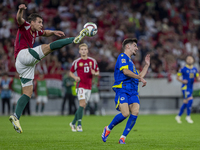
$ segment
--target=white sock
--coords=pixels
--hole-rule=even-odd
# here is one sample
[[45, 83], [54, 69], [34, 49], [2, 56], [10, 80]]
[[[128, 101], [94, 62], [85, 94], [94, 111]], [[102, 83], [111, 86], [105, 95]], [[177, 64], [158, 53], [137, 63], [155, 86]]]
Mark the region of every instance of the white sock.
[[111, 131], [108, 127], [107, 125], [107, 130], [110, 131]]
[[120, 138], [122, 138], [126, 139], [126, 136], [123, 135], [122, 134]]

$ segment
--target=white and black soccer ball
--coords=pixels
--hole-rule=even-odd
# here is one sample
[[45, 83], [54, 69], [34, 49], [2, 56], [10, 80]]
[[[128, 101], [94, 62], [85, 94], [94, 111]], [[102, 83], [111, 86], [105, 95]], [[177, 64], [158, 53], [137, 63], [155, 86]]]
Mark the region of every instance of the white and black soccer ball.
[[89, 32], [87, 36], [91, 37], [97, 34], [98, 29], [97, 28], [96, 24], [91, 22], [87, 22], [84, 26], [84, 28], [88, 28]]

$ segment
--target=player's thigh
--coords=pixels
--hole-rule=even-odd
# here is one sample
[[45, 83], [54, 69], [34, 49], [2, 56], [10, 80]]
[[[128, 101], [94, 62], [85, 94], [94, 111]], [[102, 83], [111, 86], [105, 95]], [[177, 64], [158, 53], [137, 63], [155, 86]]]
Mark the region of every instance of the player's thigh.
[[29, 86], [22, 87], [23, 93], [24, 94], [30, 97], [31, 98], [33, 91], [33, 85], [29, 85]]
[[85, 92], [86, 92], [84, 88], [78, 88], [79, 89], [76, 89], [78, 101], [79, 100], [85, 99], [84, 100], [86, 99]]
[[43, 54], [46, 56], [53, 51], [50, 49], [50, 44], [42, 44], [41, 47]]
[[85, 109], [86, 105], [86, 100], [85, 99], [81, 99], [80, 101], [79, 99], [79, 106], [84, 107]]
[[133, 103], [129, 105], [129, 109], [130, 109], [132, 115], [138, 116], [140, 106], [139, 103]]
[[184, 101], [183, 99], [183, 103], [186, 103], [187, 104], [189, 100], [193, 99], [192, 92], [193, 91], [188, 89], [186, 90], [182, 90]]
[[121, 103], [123, 104], [119, 104], [119, 109], [122, 114], [124, 117], [128, 117], [130, 113], [129, 110], [128, 103]]
[[36, 46], [38, 47], [32, 48], [24, 49], [19, 52], [16, 59], [16, 64], [15, 62], [16, 69], [19, 74], [20, 77], [26, 79], [26, 80], [33, 79], [34, 79], [35, 66], [44, 56], [43, 52], [42, 51], [41, 46]]
[[36, 46], [38, 47], [24, 49], [19, 52], [17, 56], [16, 61], [18, 61], [22, 64], [26, 66], [31, 66], [32, 64], [32, 66], [38, 63], [44, 56], [44, 54], [43, 54], [41, 46]]
[[116, 107], [116, 109], [121, 111], [121, 112], [124, 117], [128, 117], [130, 113], [129, 112], [128, 101], [128, 97], [127, 93], [122, 93], [118, 92], [120, 93], [116, 93], [115, 101]]
[[79, 101], [79, 106], [84, 107], [86, 106], [86, 98], [87, 98], [86, 94], [86, 90], [83, 88], [78, 88], [77, 91], [77, 97]]

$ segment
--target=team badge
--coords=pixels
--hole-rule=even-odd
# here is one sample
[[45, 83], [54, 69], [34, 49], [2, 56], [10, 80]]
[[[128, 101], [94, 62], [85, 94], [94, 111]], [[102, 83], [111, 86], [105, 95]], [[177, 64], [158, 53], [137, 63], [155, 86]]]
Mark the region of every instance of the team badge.
[[126, 98], [122, 97], [121, 96], [121, 100], [124, 100]]
[[92, 66], [92, 62], [90, 60], [89, 65], [90, 66]]
[[79, 66], [82, 67], [83, 65], [82, 61], [80, 64], [79, 62]]
[[80, 95], [80, 98], [84, 97], [82, 96], [84, 95]]
[[126, 63], [126, 59], [121, 59], [122, 63]]

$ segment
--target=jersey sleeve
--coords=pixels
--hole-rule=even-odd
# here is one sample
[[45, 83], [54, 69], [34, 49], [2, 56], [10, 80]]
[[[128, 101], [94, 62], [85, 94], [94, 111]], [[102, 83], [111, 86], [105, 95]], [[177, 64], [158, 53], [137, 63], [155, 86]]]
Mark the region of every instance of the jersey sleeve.
[[93, 66], [95, 67], [93, 68], [95, 71], [99, 71], [99, 68], [97, 63], [95, 59], [93, 63], [95, 64]]
[[199, 74], [197, 68], [195, 68], [196, 73], [195, 71], [195, 77], [199, 77]]
[[124, 69], [129, 69], [128, 66], [128, 59], [124, 56], [126, 55], [122, 54], [118, 57], [119, 60], [118, 61], [119, 65], [118, 63], [119, 67], [119, 70], [122, 71]]
[[76, 71], [77, 67], [77, 61], [75, 60], [72, 64], [70, 71], [74, 73]]
[[177, 74], [177, 76], [182, 76], [183, 72], [183, 68], [179, 69], [179, 70]]
[[26, 21], [24, 23], [20, 25], [18, 23], [19, 28], [22, 28], [26, 26], [30, 26], [30, 23]]
[[42, 36], [44, 33], [44, 31], [42, 30], [40, 31], [36, 31], [36, 37]]

